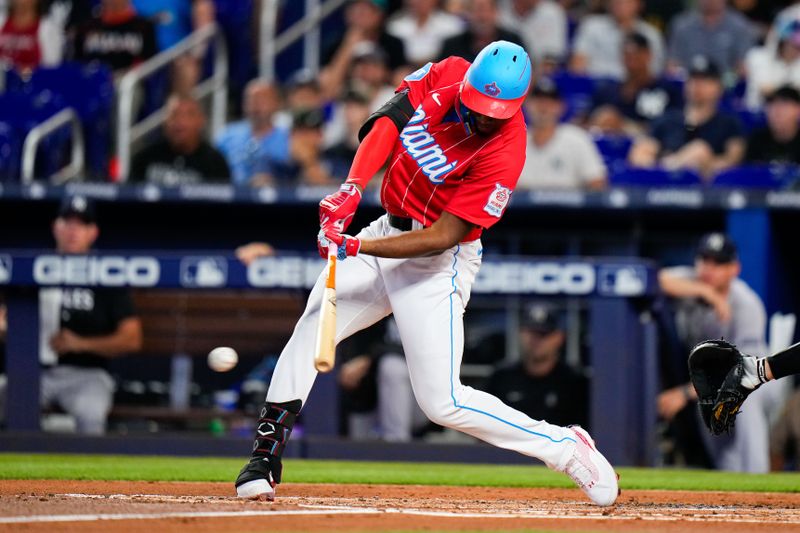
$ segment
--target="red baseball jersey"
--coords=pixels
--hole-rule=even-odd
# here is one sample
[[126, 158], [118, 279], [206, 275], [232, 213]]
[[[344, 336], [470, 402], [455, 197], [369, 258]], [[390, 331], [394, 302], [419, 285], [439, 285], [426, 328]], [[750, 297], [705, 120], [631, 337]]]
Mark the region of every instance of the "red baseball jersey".
[[526, 127], [520, 110], [489, 137], [475, 133], [468, 135], [455, 112], [454, 106], [461, 82], [471, 63], [461, 58], [451, 57], [435, 64], [429, 63], [405, 78], [398, 90], [406, 90], [416, 112], [397, 138], [381, 188], [381, 202], [386, 211], [394, 215], [413, 218], [428, 228], [446, 211], [476, 225], [464, 240], [474, 240], [480, 236], [482, 229], [490, 227], [500, 219], [509, 201], [525, 163], [526, 141]]

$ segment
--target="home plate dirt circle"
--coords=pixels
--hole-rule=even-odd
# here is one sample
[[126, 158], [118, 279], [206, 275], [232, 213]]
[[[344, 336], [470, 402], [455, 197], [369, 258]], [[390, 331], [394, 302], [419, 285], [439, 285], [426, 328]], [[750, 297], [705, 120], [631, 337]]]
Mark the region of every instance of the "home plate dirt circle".
[[542, 529], [557, 531], [683, 531], [701, 528], [705, 531], [800, 531], [800, 494], [661, 491], [624, 491], [615, 507], [601, 508], [588, 504], [577, 489], [539, 489], [386, 485], [281, 484], [276, 502], [248, 502], [233, 497], [230, 483], [99, 482], [95, 481], [11, 481], [0, 482], [0, 531], [52, 532], [57, 531], [105, 532], [162, 531], [304, 531], [487, 530]]

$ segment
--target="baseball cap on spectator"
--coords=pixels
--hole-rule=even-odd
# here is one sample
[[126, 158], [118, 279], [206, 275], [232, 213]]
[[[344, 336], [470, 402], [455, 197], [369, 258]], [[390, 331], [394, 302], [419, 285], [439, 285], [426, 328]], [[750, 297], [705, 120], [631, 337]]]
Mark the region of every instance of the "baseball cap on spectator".
[[93, 224], [97, 222], [95, 207], [93, 200], [81, 195], [65, 196], [58, 211], [58, 217], [66, 219], [71, 218], [76, 218], [87, 224]]
[[536, 303], [531, 305], [525, 310], [522, 322], [522, 327], [544, 335], [551, 333], [560, 329], [559, 321], [554, 309], [549, 305], [541, 303]]
[[708, 58], [704, 56], [695, 56], [691, 61], [688, 72], [690, 77], [713, 79], [720, 80], [721, 78], [721, 72], [718, 66]]
[[388, 65], [389, 57], [383, 49], [371, 42], [363, 41], [354, 46], [352, 54], [352, 60], [353, 64], [360, 62], [368, 62], [379, 63], [383, 65]]
[[533, 97], [541, 97], [559, 100], [561, 99], [561, 93], [556, 83], [550, 78], [543, 77], [538, 79], [531, 89], [530, 94]]
[[800, 103], [800, 91], [789, 85], [784, 85], [771, 93], [766, 97], [766, 101], [769, 103], [776, 100], [787, 101], [796, 103]]
[[309, 69], [303, 69], [299, 69], [290, 76], [286, 83], [286, 91], [289, 92], [289, 91], [301, 88], [311, 88], [318, 91], [320, 88], [319, 82], [316, 75]]
[[646, 50], [650, 50], [651, 46], [650, 42], [645, 35], [639, 32], [634, 31], [627, 34], [625, 38], [625, 42], [633, 45], [640, 49]]
[[354, 3], [363, 2], [367, 4], [371, 5], [379, 9], [384, 12], [388, 9], [388, 0], [350, 0], [349, 3]]
[[351, 85], [343, 92], [340, 98], [341, 102], [349, 102], [367, 105], [371, 102], [369, 95], [358, 87]]
[[715, 232], [704, 235], [701, 239], [696, 252], [696, 257], [712, 261], [719, 264], [726, 264], [737, 260], [738, 256], [737, 248], [730, 236], [720, 232]]
[[784, 25], [779, 31], [779, 41], [784, 42], [788, 41], [795, 46], [800, 47], [800, 20], [794, 19]]
[[293, 112], [292, 117], [292, 121], [293, 129], [317, 129], [322, 127], [325, 119], [324, 112], [320, 109], [298, 109]]

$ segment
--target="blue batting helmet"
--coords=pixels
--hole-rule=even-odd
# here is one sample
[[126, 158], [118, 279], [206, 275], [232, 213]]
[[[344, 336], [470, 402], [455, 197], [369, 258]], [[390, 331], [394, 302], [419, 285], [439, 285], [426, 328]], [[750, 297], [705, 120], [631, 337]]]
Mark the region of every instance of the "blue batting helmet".
[[520, 108], [528, 92], [532, 76], [532, 68], [528, 54], [521, 46], [505, 41], [495, 41], [486, 46], [478, 55], [467, 71], [462, 82], [460, 92], [461, 102], [471, 111], [497, 119], [506, 119], [512, 117]]

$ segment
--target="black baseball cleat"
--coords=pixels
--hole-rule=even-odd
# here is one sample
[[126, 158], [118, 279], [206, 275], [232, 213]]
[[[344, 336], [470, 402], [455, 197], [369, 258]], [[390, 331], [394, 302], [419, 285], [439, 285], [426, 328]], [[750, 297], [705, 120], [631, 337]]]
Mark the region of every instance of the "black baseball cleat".
[[244, 466], [240, 472], [235, 482], [237, 497], [263, 501], [270, 501], [274, 500], [276, 484], [273, 479], [272, 469], [269, 457], [257, 457], [251, 459], [249, 463]]

